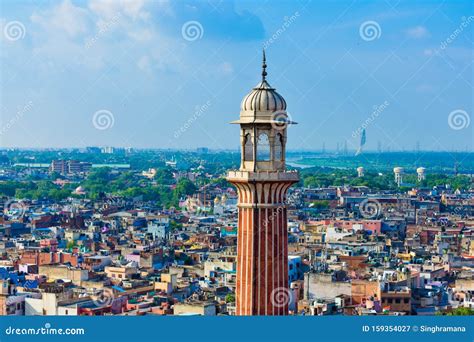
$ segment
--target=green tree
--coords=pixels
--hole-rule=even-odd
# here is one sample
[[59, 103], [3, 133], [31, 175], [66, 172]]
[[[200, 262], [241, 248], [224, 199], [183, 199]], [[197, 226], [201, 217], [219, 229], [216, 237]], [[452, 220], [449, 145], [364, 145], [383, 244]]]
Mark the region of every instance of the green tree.
[[235, 295], [232, 293], [230, 293], [226, 295], [225, 299], [226, 303], [231, 303], [235, 302]]

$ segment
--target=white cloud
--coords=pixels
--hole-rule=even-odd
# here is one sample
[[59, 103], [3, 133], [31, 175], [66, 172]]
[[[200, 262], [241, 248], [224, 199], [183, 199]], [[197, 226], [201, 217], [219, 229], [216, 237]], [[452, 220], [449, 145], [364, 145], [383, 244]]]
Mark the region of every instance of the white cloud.
[[430, 34], [426, 27], [422, 26], [417, 26], [406, 30], [406, 33], [410, 38], [419, 39], [423, 38], [431, 36], [430, 35]]
[[140, 29], [142, 30], [137, 30], [129, 32], [128, 35], [132, 38], [137, 41], [144, 42], [152, 40], [154, 36], [153, 32], [149, 29]]
[[40, 25], [47, 31], [60, 33], [64, 32], [71, 37], [74, 37], [80, 34], [87, 32], [89, 28], [89, 20], [87, 10], [73, 5], [70, 0], [64, 0], [62, 3], [50, 10], [39, 13], [33, 13], [31, 17], [31, 21]]
[[89, 7], [93, 12], [102, 17], [106, 18], [110, 18], [114, 16], [119, 12], [135, 20], [140, 19], [146, 20], [149, 16], [148, 12], [144, 10], [145, 2], [144, 0], [91, 0], [89, 3]]

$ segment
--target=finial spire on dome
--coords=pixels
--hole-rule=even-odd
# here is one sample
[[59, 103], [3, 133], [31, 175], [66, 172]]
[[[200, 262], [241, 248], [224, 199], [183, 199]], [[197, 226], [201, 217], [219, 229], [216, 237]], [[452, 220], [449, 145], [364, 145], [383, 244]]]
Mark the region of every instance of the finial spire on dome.
[[266, 80], [267, 73], [266, 70], [267, 65], [266, 64], [266, 60], [265, 49], [263, 49], [263, 55], [262, 72], [262, 82]]

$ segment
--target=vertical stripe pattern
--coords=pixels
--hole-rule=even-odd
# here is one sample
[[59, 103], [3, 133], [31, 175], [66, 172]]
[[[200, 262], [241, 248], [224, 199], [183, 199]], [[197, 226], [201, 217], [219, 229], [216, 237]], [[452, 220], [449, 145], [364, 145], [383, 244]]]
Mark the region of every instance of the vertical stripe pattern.
[[286, 195], [288, 189], [295, 181], [274, 181], [270, 182], [258, 181], [240, 181], [232, 180], [238, 191], [239, 201], [237, 251], [236, 315], [288, 315], [288, 302], [282, 294], [289, 294], [288, 285], [288, 245]]

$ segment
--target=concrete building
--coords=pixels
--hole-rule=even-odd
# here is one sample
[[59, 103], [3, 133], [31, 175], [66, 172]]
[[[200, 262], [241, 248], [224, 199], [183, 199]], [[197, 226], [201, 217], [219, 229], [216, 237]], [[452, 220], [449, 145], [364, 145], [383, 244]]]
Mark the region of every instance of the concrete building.
[[199, 301], [195, 302], [191, 302], [177, 303], [174, 306], [174, 315], [195, 315], [212, 316], [216, 316], [216, 307], [215, 303], [211, 302], [206, 302]]

